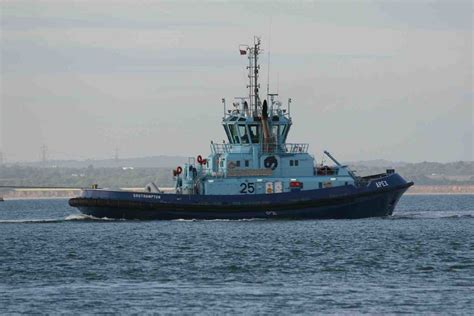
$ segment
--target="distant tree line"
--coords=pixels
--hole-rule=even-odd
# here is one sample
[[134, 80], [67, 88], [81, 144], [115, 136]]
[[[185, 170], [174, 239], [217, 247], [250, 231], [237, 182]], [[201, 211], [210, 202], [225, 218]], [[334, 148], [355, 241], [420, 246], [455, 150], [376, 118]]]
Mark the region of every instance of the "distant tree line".
[[131, 169], [115, 168], [94, 168], [92, 165], [86, 168], [45, 168], [21, 166], [8, 166], [0, 167], [0, 185], [31, 186], [55, 186], [78, 187], [88, 187], [92, 184], [97, 184], [101, 187], [115, 188], [126, 187], [145, 187], [149, 182], [154, 182], [161, 186], [173, 186], [172, 174], [170, 168], [135, 168]]
[[[88, 187], [92, 184], [97, 184], [101, 187], [113, 188], [134, 187], [142, 187], [151, 182], [163, 187], [169, 187], [174, 185], [171, 168], [150, 168], [146, 167], [136, 168], [119, 168], [95, 167], [91, 165], [85, 168], [45, 167], [38, 167], [14, 165], [0, 166], [0, 185], [31, 186], [56, 186], [79, 187]], [[428, 162], [409, 163], [398, 166], [395, 170], [408, 180], [413, 181], [419, 185], [474, 185], [474, 162], [434, 163]], [[369, 166], [362, 164], [351, 165], [351, 169], [355, 170], [358, 175], [365, 175], [385, 172], [386, 168]]]
[[[428, 162], [414, 163], [409, 163], [403, 164], [395, 168], [398, 173], [408, 180], [412, 181], [419, 185], [470, 185], [474, 184], [474, 162], [459, 161], [461, 162], [443, 163]], [[369, 166], [362, 163], [351, 166], [351, 169], [356, 170], [358, 175], [367, 175], [373, 173], [380, 173], [385, 172], [386, 168]]]

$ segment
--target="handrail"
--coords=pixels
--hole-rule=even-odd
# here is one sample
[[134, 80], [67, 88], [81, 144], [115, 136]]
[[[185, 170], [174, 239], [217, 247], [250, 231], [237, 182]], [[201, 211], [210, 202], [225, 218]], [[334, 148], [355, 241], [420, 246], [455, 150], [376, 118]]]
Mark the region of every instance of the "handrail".
[[305, 143], [287, 143], [283, 144], [273, 143], [270, 143], [266, 144], [262, 144], [262, 151], [265, 153], [277, 153], [281, 154], [290, 153], [307, 153], [309, 148], [309, 144]]
[[234, 144], [229, 144], [225, 143], [223, 144], [219, 144], [211, 143], [211, 151], [213, 154], [226, 153], [230, 152]]
[[[308, 153], [309, 145], [308, 143], [287, 143], [283, 144], [275, 143], [269, 143], [265, 144], [261, 144], [261, 148], [263, 153], [285, 154], [285, 153], [290, 154], [304, 153]], [[219, 144], [211, 143], [211, 150], [213, 154], [227, 153], [231, 152], [232, 148], [242, 146], [248, 146], [248, 144], [227, 144], [229, 143]]]

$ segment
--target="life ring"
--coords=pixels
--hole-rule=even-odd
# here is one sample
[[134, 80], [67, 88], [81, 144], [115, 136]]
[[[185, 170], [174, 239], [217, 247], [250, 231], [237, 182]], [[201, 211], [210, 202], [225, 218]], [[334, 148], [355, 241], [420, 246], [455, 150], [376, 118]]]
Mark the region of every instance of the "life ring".
[[201, 155], [198, 155], [197, 158], [197, 162], [202, 165], [203, 163], [203, 159]]
[[176, 170], [176, 174], [178, 175], [182, 173], [182, 167], [180, 166], [178, 166]]
[[274, 170], [276, 169], [278, 165], [278, 161], [275, 156], [268, 156], [264, 161], [264, 167], [267, 168], [271, 168], [269, 169]]

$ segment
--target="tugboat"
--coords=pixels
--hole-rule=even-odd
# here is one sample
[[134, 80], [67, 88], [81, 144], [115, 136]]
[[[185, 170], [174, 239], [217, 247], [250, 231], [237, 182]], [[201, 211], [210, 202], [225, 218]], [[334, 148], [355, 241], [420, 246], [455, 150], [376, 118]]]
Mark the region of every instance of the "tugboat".
[[173, 192], [164, 193], [152, 182], [141, 192], [101, 189], [95, 185], [89, 189], [83, 189], [80, 197], [70, 199], [69, 204], [85, 214], [100, 218], [131, 219], [165, 219], [243, 219], [266, 218], [305, 219], [349, 219], [390, 216], [401, 196], [414, 183], [406, 181], [391, 168], [384, 173], [363, 177], [358, 176], [345, 165], [340, 164], [328, 151], [324, 152], [335, 165], [317, 165], [313, 156], [308, 153], [308, 144], [286, 142], [292, 123], [290, 112], [290, 98], [285, 109], [277, 94], [267, 94], [267, 98], [262, 100], [259, 91], [259, 55], [262, 51], [260, 38], [256, 37], [252, 46], [240, 46], [240, 54], [248, 56], [248, 96], [236, 98], [228, 110], [223, 98], [224, 113], [222, 124], [228, 140], [222, 143], [210, 142], [211, 153], [206, 157], [189, 158], [188, 163], [178, 166], [173, 172], [175, 187]]

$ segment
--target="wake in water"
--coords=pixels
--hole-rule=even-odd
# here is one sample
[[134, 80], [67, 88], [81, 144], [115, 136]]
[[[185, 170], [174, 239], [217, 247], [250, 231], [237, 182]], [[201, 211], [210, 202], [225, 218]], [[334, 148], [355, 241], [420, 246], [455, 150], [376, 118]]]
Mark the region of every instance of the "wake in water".
[[[382, 218], [372, 218], [375, 219], [386, 219], [390, 220], [413, 219], [470, 219], [474, 219], [474, 211], [470, 212], [464, 212], [460, 214], [459, 212], [440, 211], [436, 212], [405, 212]], [[0, 220], [0, 224], [8, 224], [29, 223], [33, 224], [50, 223], [56, 223], [76, 221], [79, 222], [92, 222], [96, 221], [100, 222], [104, 221], [108, 222], [119, 221], [126, 221], [126, 219], [113, 219], [105, 217], [103, 218], [99, 218], [83, 214], [72, 214], [64, 218], [48, 219], [22, 219]], [[254, 219], [217, 219], [209, 220], [187, 219], [182, 219], [170, 220], [174, 222], [241, 222], [264, 221], [267, 219], [256, 218]]]
[[95, 217], [90, 215], [82, 214], [73, 214], [68, 216], [63, 220], [66, 221], [115, 221], [118, 219], [113, 219], [105, 217], [101, 218]]
[[[4, 220], [0, 220], [0, 224], [7, 224], [30, 223], [34, 224], [45, 223], [54, 223], [69, 222], [73, 221], [82, 222], [107, 221], [105, 222], [122, 221], [126, 221], [126, 219], [114, 219], [105, 217], [103, 218], [98, 218], [93, 216], [82, 214], [72, 214], [64, 218], [46, 219], [18, 219]], [[256, 221], [263, 221], [267, 219], [237, 219], [233, 220], [229, 219], [200, 220], [196, 219], [182, 219], [170, 220], [177, 222], [234, 222], [241, 221], [239, 222]]]
[[170, 221], [179, 222], [242, 222], [261, 221], [265, 221], [269, 219], [261, 218], [250, 218], [248, 219], [175, 219]]
[[404, 212], [396, 213], [390, 216], [385, 219], [390, 219], [394, 220], [399, 219], [448, 219], [453, 218], [451, 219], [468, 218], [474, 218], [474, 211], [467, 211], [463, 212], [449, 211], [410, 211]]
[[13, 223], [11, 224], [20, 223], [36, 223], [34, 224], [43, 223], [58, 223], [72, 221], [117, 221], [117, 219], [112, 219], [104, 217], [105, 218], [99, 218], [88, 215], [82, 214], [73, 214], [71, 215], [64, 217], [66, 218], [46, 219], [20, 219], [4, 220], [0, 220], [0, 224], [4, 224]]

